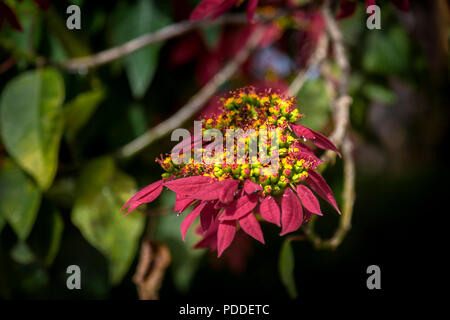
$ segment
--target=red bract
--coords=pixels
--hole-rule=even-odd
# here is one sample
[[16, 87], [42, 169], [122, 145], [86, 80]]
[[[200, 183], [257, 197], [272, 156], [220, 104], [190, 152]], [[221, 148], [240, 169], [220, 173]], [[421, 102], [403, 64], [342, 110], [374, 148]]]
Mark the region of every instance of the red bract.
[[[211, 17], [212, 20], [218, 17], [229, 10], [235, 5], [239, 5], [241, 1], [237, 0], [202, 0], [195, 8], [191, 14], [190, 19], [193, 20], [199, 20]], [[249, 21], [254, 22], [254, 14], [259, 0], [248, 0], [247, 9], [247, 16]]]
[[[246, 160], [241, 164], [223, 162], [216, 164], [200, 161], [175, 164], [170, 156], [157, 160], [165, 171], [163, 179], [152, 184], [141, 190], [126, 203], [122, 209], [128, 208], [127, 214], [142, 204], [153, 201], [161, 192], [164, 187], [176, 193], [175, 211], [181, 216], [188, 207], [193, 207], [192, 211], [185, 216], [181, 226], [182, 239], [186, 239], [187, 232], [197, 219], [201, 221], [195, 231], [203, 237], [194, 248], [209, 248], [218, 251], [219, 257], [232, 242], [237, 232], [242, 231], [260, 242], [265, 243], [260, 223], [268, 222], [281, 227], [280, 236], [297, 231], [304, 222], [308, 221], [312, 214], [322, 215], [321, 208], [314, 192], [340, 212], [330, 188], [325, 181], [315, 170], [322, 161], [302, 142], [309, 140], [320, 148], [338, 151], [332, 142], [322, 134], [295, 123], [302, 117], [298, 112], [295, 99], [281, 97], [269, 90], [258, 93], [251, 88], [238, 91], [232, 97], [222, 100], [218, 114], [202, 121], [202, 129], [211, 128], [225, 132], [231, 128], [237, 128], [257, 130], [268, 130], [279, 129], [279, 166], [276, 173], [267, 171], [268, 165]], [[211, 141], [203, 141], [200, 136], [181, 144], [190, 146], [192, 154], [195, 146], [201, 148]], [[226, 159], [227, 151], [225, 147], [218, 157]]]

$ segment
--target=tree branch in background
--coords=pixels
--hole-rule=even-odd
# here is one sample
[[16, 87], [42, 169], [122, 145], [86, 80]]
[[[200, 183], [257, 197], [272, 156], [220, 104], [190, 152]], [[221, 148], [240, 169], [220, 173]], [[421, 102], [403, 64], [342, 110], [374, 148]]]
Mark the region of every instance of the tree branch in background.
[[216, 93], [220, 86], [230, 79], [239, 68], [247, 59], [252, 51], [256, 48], [263, 34], [263, 27], [258, 27], [252, 33], [246, 43], [233, 59], [226, 64], [206, 85], [189, 100], [187, 104], [169, 118], [152, 128], [142, 135], [121, 148], [116, 155], [120, 159], [125, 159], [131, 157], [140, 152], [156, 140], [165, 136], [175, 129], [180, 127], [186, 121], [194, 116], [203, 106]]
[[139, 260], [136, 271], [133, 277], [133, 281], [137, 287], [138, 295], [140, 300], [155, 300], [159, 299], [159, 292], [165, 272], [171, 261], [171, 257], [169, 249], [165, 245], [150, 241], [147, 237], [142, 241], [141, 246]]
[[296, 96], [305, 82], [309, 71], [312, 67], [316, 66], [320, 66], [320, 65], [326, 57], [328, 48], [328, 44], [329, 40], [327, 35], [325, 34], [320, 37], [318, 44], [315, 49], [308, 61], [306, 68], [299, 71], [294, 79], [291, 83], [289, 87], [288, 92], [289, 96]]
[[[342, 149], [343, 161], [343, 174], [342, 213], [340, 217], [339, 224], [333, 236], [329, 239], [321, 239], [314, 231], [314, 220], [305, 228], [305, 232], [309, 239], [318, 248], [336, 249], [341, 243], [351, 227], [351, 221], [355, 196], [355, 167], [353, 155], [353, 144], [348, 135], [349, 119], [350, 115], [349, 110], [352, 100], [348, 94], [350, 73], [350, 67], [348, 58], [344, 47], [342, 34], [334, 18], [331, 14], [329, 8], [325, 6], [323, 13], [326, 21], [327, 31], [330, 37], [333, 47], [334, 57], [340, 69], [341, 73], [337, 88], [337, 94], [333, 101], [333, 109], [334, 129], [329, 138], [339, 147]], [[327, 151], [321, 158], [326, 163], [334, 162], [336, 155], [334, 152]], [[322, 72], [325, 78], [330, 81], [326, 74]]]
[[[146, 34], [131, 40], [121, 45], [102, 51], [90, 56], [71, 59], [58, 64], [60, 67], [69, 71], [86, 71], [91, 68], [100, 66], [128, 55], [144, 47], [154, 43], [164, 41], [174, 37], [179, 36], [196, 29], [207, 26], [230, 24], [247, 24], [248, 20], [246, 14], [228, 14], [220, 17], [214, 20], [184, 21], [172, 24], [153, 33]], [[256, 15], [256, 21], [263, 22], [272, 21], [286, 13], [281, 11], [274, 14], [269, 15]]]

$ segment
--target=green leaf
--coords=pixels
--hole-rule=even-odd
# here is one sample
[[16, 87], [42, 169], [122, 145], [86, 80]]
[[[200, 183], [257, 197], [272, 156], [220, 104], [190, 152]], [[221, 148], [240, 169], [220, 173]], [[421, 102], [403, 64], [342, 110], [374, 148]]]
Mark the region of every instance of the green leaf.
[[131, 126], [135, 137], [138, 137], [143, 134], [147, 131], [147, 122], [145, 112], [143, 105], [139, 104], [132, 104], [129, 109], [128, 115]]
[[[173, 212], [159, 217], [157, 223], [155, 230], [154, 238], [160, 241], [168, 246], [172, 255], [171, 271], [174, 284], [180, 292], [188, 292], [196, 272], [199, 266], [200, 260], [205, 253], [205, 250], [193, 250], [192, 248], [197, 241], [199, 241], [199, 236], [194, 233], [195, 225], [191, 226], [191, 232], [188, 232], [185, 243], [182, 239], [180, 229], [184, 216], [190, 212], [190, 210], [186, 210], [181, 217]], [[175, 194], [171, 192], [162, 193], [161, 200], [163, 207], [173, 208], [175, 203]]]
[[[112, 32], [112, 41], [114, 45], [118, 45], [133, 39], [146, 33], [154, 32], [170, 23], [170, 19], [163, 13], [159, 11], [152, 0], [139, 0], [130, 6], [123, 3], [116, 9], [116, 15], [114, 21], [114, 26]], [[123, 60], [131, 89], [132, 93], [135, 98], [141, 98], [146, 92], [152, 80], [156, 70], [158, 62], [158, 57], [161, 44], [156, 43], [145, 47], [127, 56]]]
[[221, 30], [221, 26], [217, 25], [210, 25], [212, 26], [207, 26], [201, 29], [203, 36], [208, 47], [213, 48], [217, 45]]
[[4, 163], [0, 170], [0, 216], [7, 221], [14, 231], [19, 239], [23, 241], [27, 238], [32, 228], [35, 221], [41, 199], [41, 194], [39, 190], [35, 185], [32, 180], [28, 178], [24, 172], [9, 159], [5, 159]]
[[40, 209], [38, 218], [28, 240], [29, 245], [34, 254], [46, 265], [48, 266], [52, 264], [57, 253], [58, 253], [61, 241], [64, 225], [63, 219], [57, 209], [47, 201], [43, 201]]
[[4, 28], [0, 28], [1, 33], [0, 36], [1, 43], [6, 43], [12, 47], [16, 57], [19, 70], [25, 69], [29, 63], [29, 59], [23, 59], [24, 55], [34, 52], [37, 47], [38, 47], [42, 37], [42, 30], [41, 26], [42, 22], [42, 17], [39, 9], [35, 4], [30, 1], [21, 1], [23, 2], [14, 1], [9, 3], [9, 4], [17, 16], [18, 20], [19, 20], [23, 30], [20, 32], [8, 27]]
[[329, 112], [331, 104], [331, 100], [322, 79], [319, 79], [311, 81], [307, 81], [300, 90], [297, 97], [300, 112], [306, 116], [300, 120], [301, 124], [316, 130], [321, 130], [328, 120], [329, 118]]
[[2, 230], [6, 223], [6, 219], [1, 215], [0, 216], [0, 234]]
[[279, 272], [281, 280], [283, 284], [286, 288], [290, 297], [294, 300], [298, 295], [295, 283], [294, 274], [294, 255], [290, 240], [286, 239], [282, 245], [279, 258]]
[[0, 120], [1, 132], [6, 149], [16, 162], [35, 179], [40, 187], [45, 190], [51, 185], [57, 170], [59, 146], [63, 127], [63, 122], [61, 105], [64, 99], [64, 83], [62, 77], [55, 69], [49, 69], [35, 70], [23, 73], [8, 82], [2, 93], [0, 104]]
[[79, 179], [75, 204], [71, 214], [72, 221], [78, 228], [89, 243], [100, 251], [109, 260], [109, 276], [113, 285], [119, 283], [129, 268], [135, 256], [139, 240], [144, 228], [144, 217], [139, 211], [127, 216], [120, 212], [121, 206], [136, 192], [136, 184], [132, 178], [117, 170], [112, 158], [103, 157], [92, 160], [84, 169]]
[[67, 132], [67, 137], [70, 141], [74, 139], [77, 133], [87, 122], [98, 106], [105, 96], [105, 91], [101, 88], [95, 88], [93, 90], [79, 94], [78, 96], [69, 102], [65, 105], [64, 110], [65, 125]]

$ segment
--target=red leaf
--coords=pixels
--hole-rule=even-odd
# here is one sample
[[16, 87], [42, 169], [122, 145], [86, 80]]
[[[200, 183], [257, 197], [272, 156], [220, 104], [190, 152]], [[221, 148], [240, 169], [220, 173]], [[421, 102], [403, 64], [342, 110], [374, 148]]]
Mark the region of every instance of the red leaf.
[[221, 215], [220, 214], [219, 220], [223, 221], [236, 220], [242, 217], [247, 214], [255, 208], [257, 204], [257, 200], [256, 196], [244, 195], [234, 201], [228, 206], [225, 209]]
[[190, 21], [196, 20], [200, 20], [208, 17], [212, 14], [217, 10], [218, 6], [222, 4], [222, 2], [226, 1], [228, 0], [204, 0], [198, 4], [192, 12], [190, 16]]
[[218, 257], [220, 257], [223, 252], [232, 242], [236, 233], [236, 225], [235, 221], [224, 221], [219, 223], [217, 234], [217, 239]]
[[332, 191], [322, 176], [318, 173], [312, 170], [308, 171], [308, 177], [306, 181], [312, 190], [314, 191], [321, 197], [326, 201], [332, 205], [339, 214], [341, 213], [337, 205]]
[[222, 2], [222, 3], [215, 11], [211, 18], [214, 19], [215, 19], [232, 8], [238, 0], [226, 0]]
[[320, 133], [308, 128], [298, 124], [291, 124], [291, 126], [294, 132], [297, 136], [297, 137], [301, 137], [309, 140], [313, 143], [319, 148], [324, 149], [329, 149], [335, 151], [341, 158], [341, 155], [338, 150], [336, 146], [325, 136]]
[[196, 193], [205, 188], [215, 184], [216, 180], [210, 177], [202, 176], [194, 176], [190, 177], [182, 178], [166, 182], [164, 185], [171, 190], [182, 195], [186, 196], [190, 196]]
[[257, 240], [264, 244], [264, 240], [262, 231], [259, 223], [253, 213], [251, 213], [245, 216], [240, 219], [239, 218], [239, 223], [242, 229], [248, 234]]
[[254, 23], [254, 16], [257, 5], [259, 0], [249, 0], [247, 6], [247, 16], [248, 20], [252, 23]]
[[355, 1], [346, 0], [342, 0], [340, 4], [339, 10], [337, 15], [336, 18], [337, 19], [343, 19], [348, 17], [354, 14], [355, 10], [356, 10], [357, 4]]
[[195, 201], [194, 199], [177, 194], [176, 195], [176, 200], [174, 208], [174, 211], [179, 213], [180, 214]]
[[200, 214], [200, 218], [201, 226], [202, 230], [207, 231], [213, 220], [216, 212], [218, 210], [214, 209], [215, 203], [213, 202], [211, 202], [207, 204]]
[[281, 225], [281, 215], [279, 207], [275, 200], [272, 196], [269, 196], [264, 198], [260, 205], [260, 213], [262, 218], [267, 221], [275, 224], [280, 227]]
[[322, 214], [319, 203], [318, 199], [317, 199], [309, 188], [304, 185], [299, 184], [298, 186], [297, 184], [297, 193], [304, 208], [311, 212], [316, 214], [322, 216]]
[[0, 27], [2, 26], [4, 19], [6, 19], [12, 28], [18, 31], [22, 31], [22, 28], [18, 19], [17, 18], [16, 14], [14, 12], [9, 6], [2, 2], [0, 2]]
[[202, 202], [194, 208], [184, 219], [181, 225], [181, 232], [183, 240], [186, 241], [186, 234], [188, 230], [192, 224], [199, 215], [200, 213], [205, 207], [207, 203], [206, 202]]
[[235, 193], [239, 185], [240, 181], [238, 180], [231, 179], [227, 179], [220, 182], [221, 187], [221, 191], [219, 195], [219, 198], [220, 202], [224, 203], [228, 203], [232, 201], [233, 201]]
[[153, 201], [159, 196], [163, 189], [163, 181], [159, 180], [138, 191], [135, 195], [126, 202], [121, 209], [122, 211], [130, 205], [130, 207], [126, 214], [128, 214], [140, 205], [144, 203], [148, 203]]
[[261, 191], [262, 189], [261, 185], [258, 184], [251, 181], [252, 180], [247, 179], [244, 183], [244, 190], [248, 195]]
[[50, 4], [50, 0], [34, 0], [34, 2], [41, 8], [39, 9], [46, 10], [49, 8]]
[[284, 235], [290, 232], [296, 231], [301, 225], [303, 221], [303, 215], [302, 208], [300, 202], [295, 194], [289, 186], [285, 191], [282, 197], [282, 212], [281, 217], [282, 231], [279, 235]]
[[409, 0], [391, 0], [392, 3], [399, 9], [403, 11], [409, 11], [410, 9], [410, 5]]

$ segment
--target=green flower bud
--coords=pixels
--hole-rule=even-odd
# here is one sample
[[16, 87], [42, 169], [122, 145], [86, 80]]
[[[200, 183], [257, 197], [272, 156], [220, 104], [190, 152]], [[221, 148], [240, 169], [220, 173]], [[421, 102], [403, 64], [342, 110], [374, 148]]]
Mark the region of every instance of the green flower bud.
[[280, 195], [282, 192], [281, 188], [279, 186], [275, 185], [272, 190], [272, 194], [275, 195]]
[[162, 176], [163, 179], [167, 179], [171, 177], [173, 175], [171, 173], [165, 172], [167, 173], [163, 173]]

